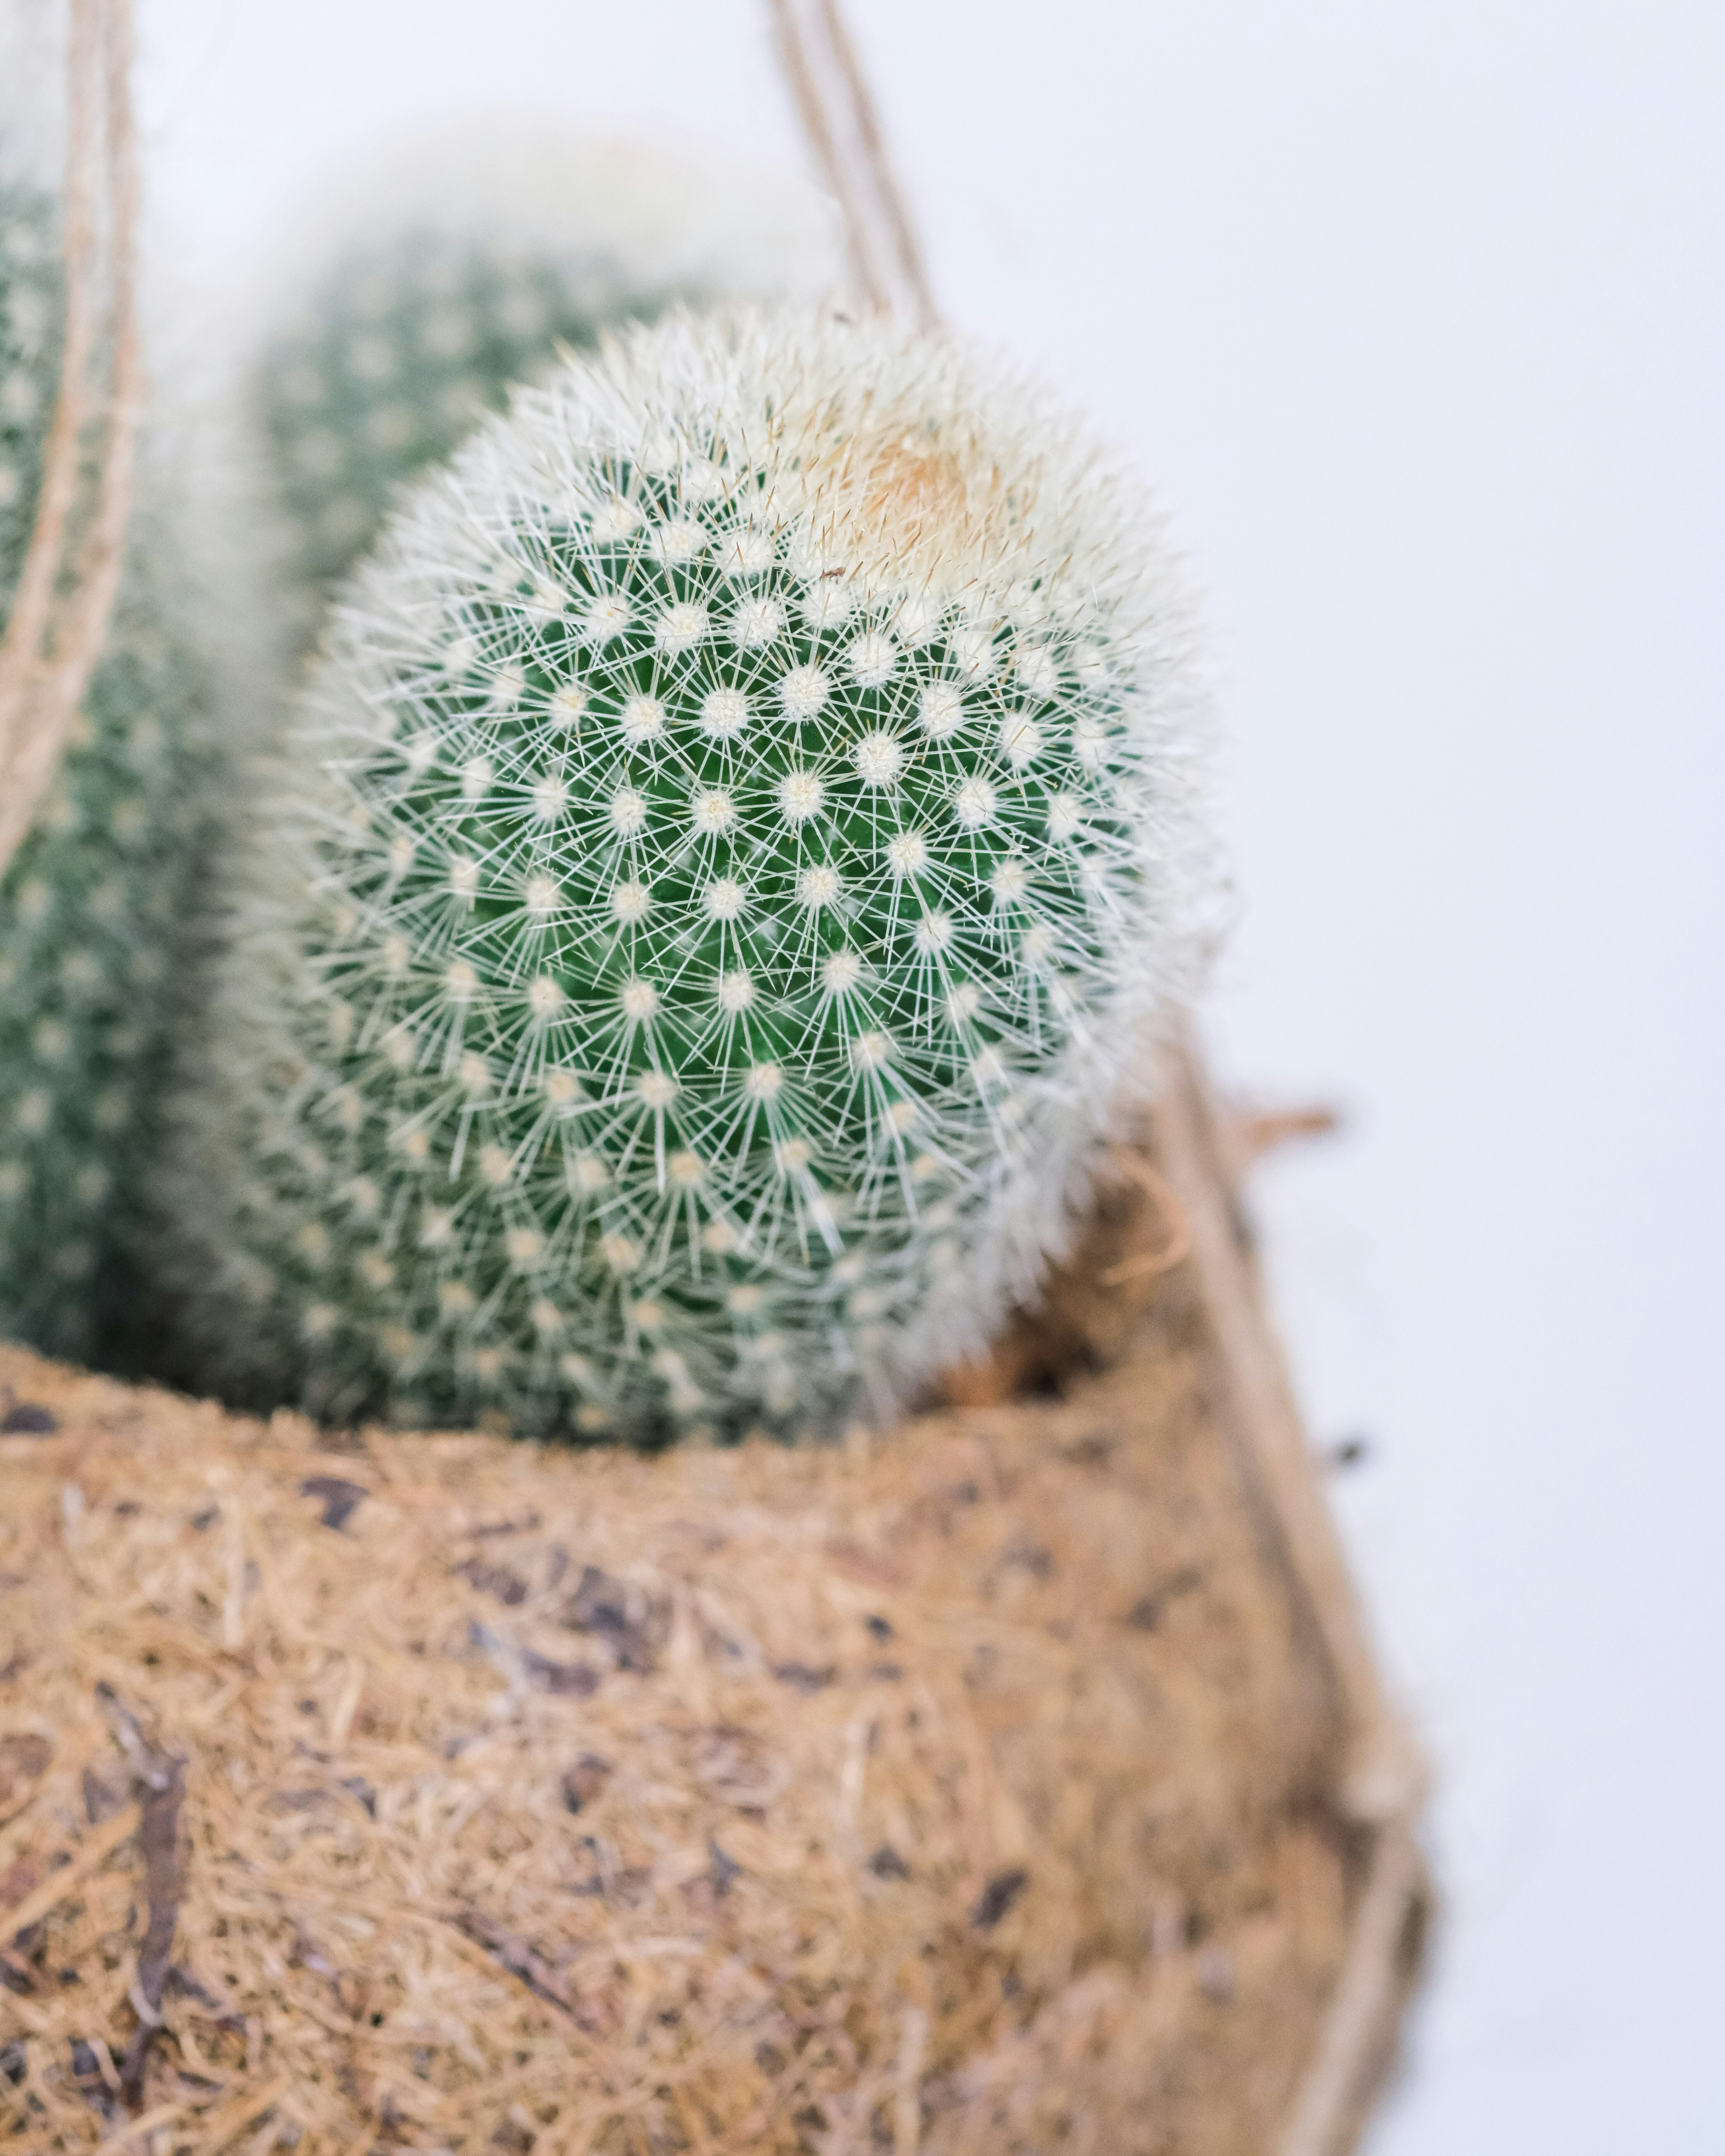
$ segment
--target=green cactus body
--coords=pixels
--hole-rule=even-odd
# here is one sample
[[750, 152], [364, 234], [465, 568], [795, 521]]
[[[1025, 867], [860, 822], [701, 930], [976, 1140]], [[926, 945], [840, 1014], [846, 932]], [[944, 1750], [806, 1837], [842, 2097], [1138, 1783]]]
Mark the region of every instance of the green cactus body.
[[[161, 594], [161, 542], [135, 545], [104, 657], [91, 681], [59, 772], [30, 829], [0, 878], [0, 1332], [65, 1355], [89, 1356], [110, 1350], [126, 1331], [139, 1300], [127, 1257], [167, 1086], [170, 1024], [184, 986], [180, 957], [191, 891], [206, 851], [195, 819], [208, 743], [208, 689], [196, 651]], [[50, 203], [16, 192], [0, 203], [0, 619], [7, 609], [33, 522], [58, 364], [59, 285]]]
[[859, 1402], [882, 1414], [947, 1353], [973, 1347], [1059, 1239], [1117, 1085], [1191, 975], [1207, 850], [1189, 608], [1132, 490], [1056, 410], [960, 347], [893, 330], [768, 315], [703, 326], [678, 317], [563, 368], [416, 494], [345, 606], [290, 751], [262, 800], [255, 853], [184, 1182], [218, 1202], [205, 1220], [209, 1339], [249, 1351], [227, 1381], [320, 1408], [594, 1435], [828, 1428]]
[[61, 277], [52, 203], [33, 191], [0, 185], [0, 625], [9, 616], [11, 598], [28, 543], [42, 475], [42, 458], [57, 384], [62, 311]]
[[409, 231], [348, 254], [318, 290], [301, 324], [271, 342], [259, 371], [255, 392], [276, 501], [289, 526], [289, 578], [305, 598], [307, 622], [377, 534], [402, 483], [448, 457], [481, 418], [503, 408], [511, 388], [545, 372], [560, 347], [591, 348], [604, 326], [655, 316], [672, 295], [635, 288], [610, 254], [567, 255], [429, 228]]

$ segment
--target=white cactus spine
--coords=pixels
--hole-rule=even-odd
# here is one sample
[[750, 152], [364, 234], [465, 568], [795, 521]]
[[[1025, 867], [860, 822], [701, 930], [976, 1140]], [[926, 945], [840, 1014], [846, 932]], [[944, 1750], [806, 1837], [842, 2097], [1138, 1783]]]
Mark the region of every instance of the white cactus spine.
[[1053, 1247], [1121, 1082], [1141, 1070], [1147, 1029], [1190, 988], [1209, 875], [1201, 707], [1188, 599], [1136, 489], [1046, 398], [953, 342], [794, 315], [664, 323], [567, 366], [417, 493], [352, 593], [288, 751], [265, 788], [206, 1074], [187, 1108], [187, 1204], [208, 1193], [199, 1260], [208, 1339], [246, 1346], [227, 1382], [266, 1394], [294, 1385], [317, 1408], [443, 1419], [496, 1411], [520, 1428], [653, 1435], [671, 1427], [821, 1427], [863, 1396], [882, 1414], [946, 1355], [975, 1345]]

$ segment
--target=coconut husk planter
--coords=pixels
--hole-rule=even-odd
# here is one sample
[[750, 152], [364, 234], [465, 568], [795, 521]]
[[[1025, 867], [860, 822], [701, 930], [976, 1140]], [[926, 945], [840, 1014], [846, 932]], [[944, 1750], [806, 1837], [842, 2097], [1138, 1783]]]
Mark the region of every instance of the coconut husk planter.
[[45, 2156], [75, 2150], [363, 2152], [870, 2152], [1315, 2156], [1349, 2148], [1389, 2053], [1425, 1910], [1410, 1755], [1382, 1707], [1260, 1308], [1219, 1127], [1184, 1070], [1140, 1144], [1125, 1147], [1076, 1256], [988, 1368], [954, 1373], [950, 1404], [842, 1447], [634, 1453], [542, 1450], [482, 1435], [331, 1434], [285, 1412], [263, 1424], [0, 1348], [0, 2145]]

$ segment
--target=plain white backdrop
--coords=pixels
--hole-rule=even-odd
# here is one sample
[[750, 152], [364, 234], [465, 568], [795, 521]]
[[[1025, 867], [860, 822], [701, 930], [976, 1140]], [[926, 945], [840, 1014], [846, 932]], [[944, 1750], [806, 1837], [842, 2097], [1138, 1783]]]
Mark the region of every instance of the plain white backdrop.
[[[1725, 7], [1700, 0], [851, 0], [851, 12], [950, 316], [1039, 367], [1130, 444], [1162, 491], [1209, 593], [1229, 737], [1230, 820], [1242, 909], [1209, 1017], [1222, 1070], [1268, 1094], [1341, 1101], [1350, 1133], [1261, 1174], [1278, 1292], [1315, 1433], [1373, 1440], [1337, 1494], [1389, 1661], [1439, 1762], [1434, 1851], [1447, 1904], [1431, 1983], [1373, 2156], [1702, 2156], [1725, 2145], [1725, 1032], [1720, 1015], [1725, 915]], [[152, 205], [193, 271], [237, 281], [295, 192], [402, 121], [515, 99], [594, 125], [677, 127], [796, 169], [801, 157], [754, 0], [139, 0]]]

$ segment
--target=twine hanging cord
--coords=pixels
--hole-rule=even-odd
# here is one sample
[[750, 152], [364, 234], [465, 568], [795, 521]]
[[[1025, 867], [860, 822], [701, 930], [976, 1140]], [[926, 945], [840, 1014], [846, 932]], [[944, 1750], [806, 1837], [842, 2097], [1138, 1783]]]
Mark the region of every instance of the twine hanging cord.
[[[131, 94], [131, 0], [69, 0], [64, 234], [65, 294], [60, 377], [46, 442], [36, 515], [0, 650], [0, 875], [24, 835], [59, 762], [81, 697], [100, 654], [120, 577], [130, 506], [142, 379], [134, 280], [138, 185]], [[74, 542], [82, 463], [100, 413], [90, 512]], [[96, 384], [97, 327], [105, 283], [105, 396]]]
[[842, 212], [850, 276], [860, 300], [877, 311], [901, 311], [927, 329], [938, 321], [919, 244], [886, 152], [877, 110], [836, 0], [768, 0], [775, 49], [818, 167]]

